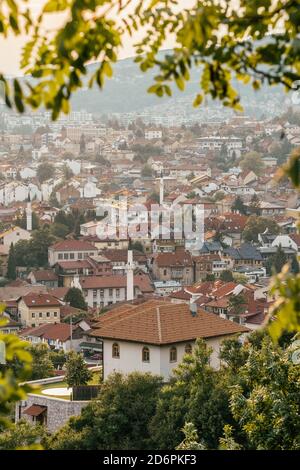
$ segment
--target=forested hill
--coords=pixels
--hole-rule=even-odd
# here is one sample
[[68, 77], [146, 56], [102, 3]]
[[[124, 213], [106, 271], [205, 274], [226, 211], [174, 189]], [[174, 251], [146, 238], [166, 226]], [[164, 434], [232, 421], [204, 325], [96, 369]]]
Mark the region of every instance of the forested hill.
[[[132, 57], [118, 61], [113, 67], [114, 74], [112, 79], [107, 79], [105, 83], [104, 90], [100, 91], [96, 84], [91, 90], [86, 88], [76, 93], [72, 100], [72, 108], [76, 110], [83, 109], [95, 113], [121, 113], [141, 111], [146, 107], [150, 107], [162, 104], [171, 98], [161, 99], [152, 94], [147, 94], [147, 89], [153, 82], [153, 78], [157, 72], [155, 70], [151, 70], [146, 73], [142, 73]], [[267, 99], [265, 95], [271, 93], [273, 100], [276, 96], [280, 101], [285, 99], [285, 95], [280, 87], [265, 87], [258, 92], [254, 92], [250, 86], [243, 86], [240, 82], [236, 84], [242, 96], [242, 103], [245, 99], [245, 104], [251, 102], [252, 106], [257, 102]], [[199, 89], [199, 77], [200, 73], [199, 69], [194, 69], [191, 75], [191, 79], [184, 94], [175, 87], [173, 87], [173, 99], [190, 99], [192, 104], [193, 97]], [[88, 66], [91, 73], [97, 66], [97, 64], [92, 64]], [[160, 54], [166, 54], [166, 50]]]

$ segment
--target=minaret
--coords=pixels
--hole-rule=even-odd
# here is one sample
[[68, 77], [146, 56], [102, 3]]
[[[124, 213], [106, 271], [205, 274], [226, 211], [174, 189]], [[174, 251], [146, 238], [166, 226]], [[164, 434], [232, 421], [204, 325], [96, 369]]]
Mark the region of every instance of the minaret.
[[32, 211], [30, 197], [30, 193], [28, 196], [28, 199], [26, 211], [26, 227], [27, 231], [32, 231]]
[[128, 250], [128, 256], [126, 268], [127, 274], [127, 301], [130, 301], [134, 299], [134, 269], [133, 256], [133, 252], [132, 250]]
[[163, 172], [161, 169], [160, 184], [160, 189], [159, 198], [160, 206], [164, 205], [163, 204], [164, 196], [164, 183], [163, 176]]

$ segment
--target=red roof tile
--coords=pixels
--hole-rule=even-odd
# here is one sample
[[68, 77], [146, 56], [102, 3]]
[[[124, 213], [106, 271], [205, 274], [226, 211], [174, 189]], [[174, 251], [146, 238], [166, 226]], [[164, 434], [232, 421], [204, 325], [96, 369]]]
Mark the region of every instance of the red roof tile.
[[97, 248], [89, 242], [80, 240], [64, 240], [56, 243], [49, 248], [55, 251], [97, 251]]
[[199, 309], [196, 316], [192, 316], [189, 305], [169, 303], [152, 300], [139, 305], [124, 312], [110, 321], [107, 319], [103, 321], [99, 320], [100, 328], [90, 332], [91, 336], [152, 344], [169, 344], [178, 342], [189, 341], [199, 338], [209, 338], [230, 335], [249, 331], [248, 329], [231, 321], [223, 319], [218, 316]]
[[51, 294], [40, 294], [30, 293], [22, 297], [22, 299], [27, 306], [30, 307], [41, 307], [45, 306], [50, 307], [57, 307], [61, 305], [61, 304], [55, 297], [50, 295]]

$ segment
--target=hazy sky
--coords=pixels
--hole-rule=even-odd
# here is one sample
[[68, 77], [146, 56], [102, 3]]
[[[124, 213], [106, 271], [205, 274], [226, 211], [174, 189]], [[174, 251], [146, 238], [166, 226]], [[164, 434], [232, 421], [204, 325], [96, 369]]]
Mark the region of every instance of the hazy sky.
[[[0, 36], [0, 71], [6, 74], [15, 74], [19, 73], [19, 60], [22, 47], [26, 42], [26, 36], [16, 37], [12, 35], [7, 40]], [[124, 47], [120, 54], [120, 59], [134, 55], [134, 50], [132, 46], [132, 41], [129, 37], [124, 40]], [[63, 20], [61, 16], [56, 14], [47, 15], [47, 28], [52, 29], [58, 26]], [[45, 0], [29, 0], [30, 8], [32, 12], [37, 14], [40, 10], [41, 6], [45, 3]], [[179, 0], [180, 5], [187, 8], [194, 4], [196, 0]], [[174, 41], [170, 37], [170, 40], [166, 42], [165, 47], [171, 47], [174, 45]], [[132, 0], [134, 4], [139, 0]], [[19, 4], [21, 0], [17, 0]], [[142, 32], [138, 35], [141, 36]]]

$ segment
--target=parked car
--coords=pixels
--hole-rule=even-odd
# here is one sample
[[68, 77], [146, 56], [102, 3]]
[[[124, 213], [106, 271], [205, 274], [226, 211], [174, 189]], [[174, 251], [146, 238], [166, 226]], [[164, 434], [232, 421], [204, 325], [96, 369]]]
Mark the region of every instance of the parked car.
[[94, 354], [91, 356], [90, 357], [91, 360], [101, 360], [102, 358], [102, 354], [98, 353], [97, 353], [95, 354]]

